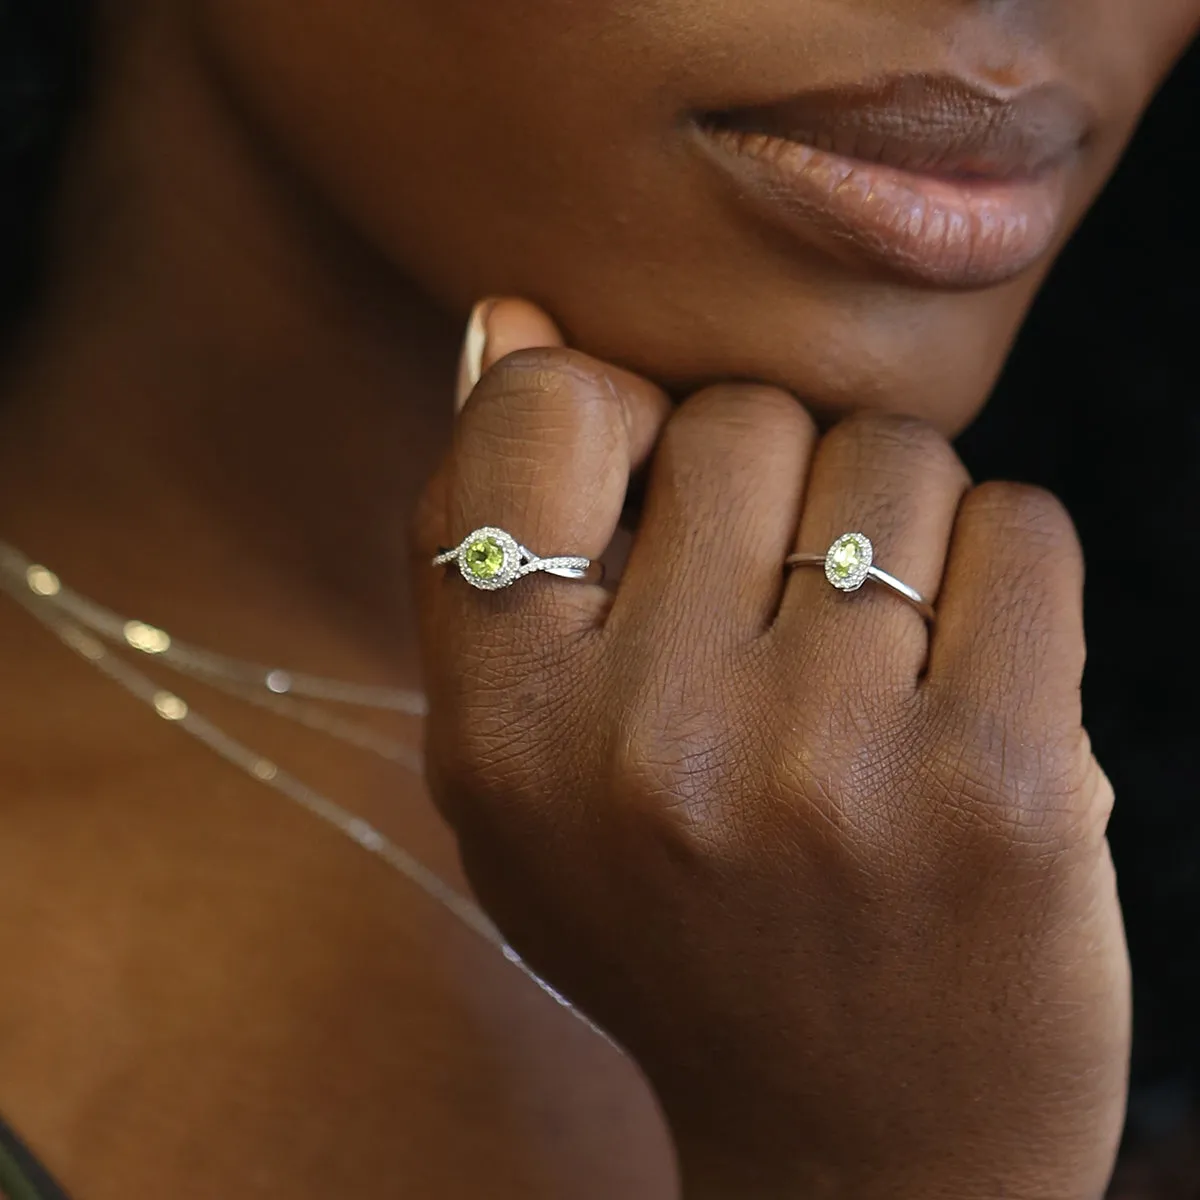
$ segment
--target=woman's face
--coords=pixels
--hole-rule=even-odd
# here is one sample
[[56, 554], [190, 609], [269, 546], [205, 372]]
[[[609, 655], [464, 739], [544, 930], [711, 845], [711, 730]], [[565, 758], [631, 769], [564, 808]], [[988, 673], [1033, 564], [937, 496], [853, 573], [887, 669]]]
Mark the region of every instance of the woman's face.
[[746, 377], [786, 385], [825, 416], [858, 405], [905, 409], [957, 431], [980, 406], [1045, 269], [1108, 175], [1154, 89], [1200, 24], [1200, 0], [521, 0], [176, 0], [240, 106], [320, 192], [419, 287], [460, 312], [489, 292], [520, 293], [546, 306], [579, 347], [681, 388], [719, 377]]

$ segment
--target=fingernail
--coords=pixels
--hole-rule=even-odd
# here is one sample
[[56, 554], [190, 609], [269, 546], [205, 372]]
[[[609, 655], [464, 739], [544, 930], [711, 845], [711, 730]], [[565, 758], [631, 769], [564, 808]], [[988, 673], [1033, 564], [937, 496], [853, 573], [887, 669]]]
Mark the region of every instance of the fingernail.
[[488, 339], [487, 318], [495, 303], [495, 299], [485, 299], [475, 304], [468, 322], [459, 364], [454, 407], [455, 414], [459, 413], [482, 374], [482, 365]]

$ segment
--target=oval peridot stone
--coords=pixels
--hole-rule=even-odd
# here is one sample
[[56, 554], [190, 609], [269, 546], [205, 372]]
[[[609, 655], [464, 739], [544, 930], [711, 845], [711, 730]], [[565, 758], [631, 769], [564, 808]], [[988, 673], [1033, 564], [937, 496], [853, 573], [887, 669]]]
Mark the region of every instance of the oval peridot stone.
[[504, 564], [504, 549], [494, 537], [489, 536], [472, 542], [464, 552], [465, 565], [472, 575], [480, 579], [491, 579], [500, 572]]
[[863, 550], [859, 543], [854, 538], [842, 538], [833, 548], [830, 555], [830, 561], [833, 572], [841, 578], [849, 578], [861, 566], [864, 557]]

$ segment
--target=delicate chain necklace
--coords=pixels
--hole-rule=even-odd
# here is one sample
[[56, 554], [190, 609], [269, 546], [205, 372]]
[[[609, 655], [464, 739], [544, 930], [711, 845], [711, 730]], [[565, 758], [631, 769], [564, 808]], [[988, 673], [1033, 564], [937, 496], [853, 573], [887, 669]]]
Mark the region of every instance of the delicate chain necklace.
[[266, 785], [328, 823], [392, 867], [498, 951], [533, 982], [597, 1034], [611, 1042], [607, 1034], [529, 968], [480, 909], [369, 822], [315, 790], [265, 756], [260, 755], [201, 716], [179, 694], [165, 689], [113, 652], [105, 642], [134, 650], [219, 690], [421, 773], [421, 757], [408, 747], [358, 723], [325, 712], [305, 701], [315, 700], [420, 716], [426, 714], [425, 696], [415, 691], [358, 684], [244, 661], [183, 643], [155, 626], [122, 617], [66, 587], [53, 572], [0, 541], [0, 588], [79, 656], [174, 725], [261, 784]]

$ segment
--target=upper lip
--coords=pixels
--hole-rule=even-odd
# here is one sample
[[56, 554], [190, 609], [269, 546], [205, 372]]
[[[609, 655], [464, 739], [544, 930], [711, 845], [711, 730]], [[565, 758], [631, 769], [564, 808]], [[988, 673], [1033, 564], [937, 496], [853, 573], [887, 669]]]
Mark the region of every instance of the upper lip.
[[1083, 145], [1095, 119], [1088, 105], [1072, 90], [1060, 84], [1040, 84], [1009, 95], [996, 94], [949, 75], [900, 74], [872, 83], [807, 92], [780, 102], [705, 113], [700, 122], [796, 142], [845, 157], [873, 162], [919, 174], [971, 180], [1032, 178]]

